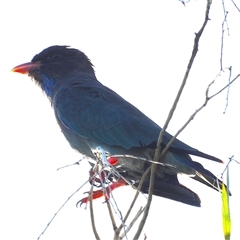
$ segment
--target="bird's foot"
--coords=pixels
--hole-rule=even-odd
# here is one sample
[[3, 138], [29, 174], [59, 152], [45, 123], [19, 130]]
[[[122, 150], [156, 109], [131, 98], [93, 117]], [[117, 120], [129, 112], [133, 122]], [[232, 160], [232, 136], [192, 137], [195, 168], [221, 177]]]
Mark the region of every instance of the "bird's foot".
[[113, 183], [106, 187], [103, 187], [102, 189], [95, 191], [89, 192], [85, 192], [89, 194], [89, 196], [81, 199], [81, 200], [76, 203], [76, 206], [80, 205], [80, 208], [83, 203], [87, 203], [90, 199], [90, 195], [91, 195], [93, 200], [99, 198], [103, 196], [105, 197], [105, 202], [109, 200], [110, 199], [110, 195], [111, 191], [112, 191], [117, 188], [123, 186], [127, 185], [127, 184], [124, 179], [119, 179], [119, 180]]
[[[90, 169], [89, 174], [90, 175], [89, 180], [90, 184], [97, 187], [103, 187], [99, 190], [98, 190], [90, 192], [85, 192], [89, 194], [89, 196], [82, 199], [76, 203], [76, 206], [80, 205], [80, 208], [83, 203], [87, 203], [89, 200], [91, 195], [93, 200], [99, 198], [103, 196], [105, 197], [105, 202], [109, 200], [111, 191], [115, 190], [114, 189], [127, 184], [125, 180], [121, 179], [121, 178], [114, 182], [110, 184], [108, 184], [110, 180], [109, 181], [108, 176], [104, 168], [105, 167], [100, 164], [96, 164], [95, 166]], [[119, 160], [115, 157], [109, 157], [106, 162], [108, 166], [113, 166], [117, 164]], [[106, 164], [102, 164], [105, 165], [106, 167]]]
[[[103, 183], [105, 183], [107, 179], [106, 179], [107, 177], [105, 176], [107, 176], [104, 170], [100, 171], [99, 170], [99, 165], [97, 164], [92, 168], [90, 169], [89, 174], [89, 180], [90, 184], [97, 187], [101, 187]], [[117, 164], [118, 163], [118, 159], [114, 157], [109, 157], [107, 160], [108, 164], [111, 166], [113, 166]], [[99, 177], [96, 177], [96, 175], [99, 175]]]

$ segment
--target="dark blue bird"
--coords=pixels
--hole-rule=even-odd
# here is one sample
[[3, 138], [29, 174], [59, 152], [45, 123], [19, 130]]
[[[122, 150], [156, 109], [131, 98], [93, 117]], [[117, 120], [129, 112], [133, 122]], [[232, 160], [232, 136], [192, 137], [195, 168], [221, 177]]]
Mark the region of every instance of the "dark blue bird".
[[[54, 109], [55, 115], [61, 130], [72, 147], [88, 157], [95, 159], [94, 151], [99, 146], [107, 152], [109, 156], [118, 155], [122, 156], [118, 158], [119, 172], [130, 182], [138, 183], [145, 170], [149, 167], [150, 162], [146, 160], [152, 160], [157, 141], [161, 128], [144, 114], [112, 90], [101, 84], [96, 78], [92, 63], [84, 53], [76, 49], [70, 48], [66, 46], [51, 46], [35, 56], [30, 63], [23, 64], [14, 68], [13, 71], [23, 73], [28, 73], [42, 89], [48, 97]], [[177, 177], [177, 173], [187, 174], [192, 178], [214, 189], [218, 189], [216, 178], [213, 174], [197, 162], [192, 161], [190, 154], [218, 162], [222, 162], [220, 159], [201, 152], [176, 139], [173, 143], [168, 151], [159, 161], [172, 166], [166, 166], [158, 165], [156, 175], [154, 190], [155, 195], [160, 196], [195, 206], [200, 206], [200, 200], [197, 194], [179, 183]], [[169, 133], [165, 132], [162, 147], [166, 145], [172, 137]], [[148, 193], [148, 188], [149, 180], [147, 179], [141, 188], [144, 193]], [[122, 155], [130, 155], [128, 157]]]

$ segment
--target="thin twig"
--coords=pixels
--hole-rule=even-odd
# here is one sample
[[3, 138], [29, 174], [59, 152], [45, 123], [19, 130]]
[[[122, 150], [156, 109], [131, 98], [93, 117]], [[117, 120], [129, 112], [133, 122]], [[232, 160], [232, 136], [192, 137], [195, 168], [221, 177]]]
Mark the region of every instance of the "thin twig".
[[76, 191], [72, 193], [62, 205], [54, 215], [51, 220], [50, 220], [45, 228], [42, 232], [37, 239], [38, 240], [39, 240], [41, 236], [42, 236], [53, 221], [57, 215], [66, 204], [82, 187], [89, 182], [87, 181], [81, 185]]
[[144, 209], [142, 206], [135, 216], [129, 225], [126, 230], [127, 231], [123, 233], [120, 237], [120, 239], [122, 239], [126, 236], [126, 232], [127, 233], [130, 231], [134, 224], [140, 216], [144, 211]]
[[114, 218], [111, 207], [109, 201], [105, 202], [107, 203], [107, 206], [110, 218], [112, 223], [113, 228], [114, 232], [116, 228], [117, 228], [115, 219]]
[[234, 156], [234, 155], [230, 157], [228, 162], [226, 166], [225, 167], [225, 168], [221, 174], [221, 180], [223, 177], [223, 175], [227, 169], [229, 165], [234, 159], [233, 160]]
[[240, 10], [236, 4], [233, 0], [231, 0], [238, 11], [240, 12]]
[[167, 163], [163, 163], [156, 161], [154, 161], [146, 158], [130, 155], [122, 154], [120, 155], [111, 155], [111, 157], [122, 158], [128, 158], [135, 159], [135, 160], [147, 162], [156, 164], [161, 165], [165, 167], [175, 167], [172, 165]]
[[240, 161], [238, 161], [234, 159], [234, 161], [238, 164], [240, 164]]
[[216, 93], [209, 97], [209, 100], [214, 97], [220, 93], [230, 85], [238, 78], [240, 77], [240, 74], [237, 75], [237, 76], [224, 87], [221, 89]]
[[[221, 47], [220, 62], [220, 71], [223, 71], [223, 62], [222, 64], [223, 60], [223, 53], [224, 37], [224, 30], [225, 32], [224, 28], [225, 22], [227, 25], [227, 20], [226, 22], [228, 12], [225, 12], [225, 6], [224, 8], [224, 19], [222, 23], [222, 32], [221, 43]], [[223, 5], [224, 7], [224, 4]]]
[[[223, 9], [224, 17], [226, 16], [227, 12], [225, 8], [225, 5], [224, 0], [222, 0]], [[230, 35], [228, 23], [226, 18], [225, 22], [227, 27], [228, 35]]]
[[198, 112], [202, 110], [207, 104], [209, 100], [216, 96], [220, 93], [235, 81], [240, 75], [239, 73], [236, 77], [225, 86], [216, 93], [209, 97], [208, 94], [209, 90], [211, 86], [214, 82], [215, 80], [212, 81], [208, 86], [206, 92], [205, 101], [202, 106], [197, 109], [189, 118], [187, 121], [178, 131], [172, 138], [168, 143], [164, 149], [163, 150], [161, 154], [162, 157], [167, 151], [173, 142], [177, 137], [186, 127], [194, 118]]
[[101, 240], [96, 229], [94, 215], [93, 206], [92, 193], [93, 189], [93, 185], [92, 184], [89, 196], [90, 209], [90, 213], [91, 223], [93, 231], [94, 234], [96, 239], [99, 240]]
[[224, 114], [225, 114], [228, 106], [229, 91], [230, 89], [230, 83], [232, 71], [232, 66], [230, 66], [229, 69], [229, 73], [228, 84], [228, 88], [227, 92], [226, 101], [225, 109], [223, 113]]
[[[116, 171], [116, 170], [113, 165], [107, 164], [107, 160], [101, 159], [106, 157], [105, 154], [104, 150], [102, 149], [99, 156], [98, 162], [93, 168], [93, 170], [95, 174], [91, 178], [91, 180], [94, 180], [98, 174], [102, 188], [103, 194], [105, 197], [109, 213], [110, 218], [113, 226], [114, 232], [117, 228], [112, 210], [113, 208], [116, 214], [117, 213], [115, 209], [114, 208], [114, 204], [116, 207], [120, 216], [119, 218], [121, 219], [123, 225], [123, 220], [121, 212], [117, 205], [117, 204], [113, 196], [109, 183], [108, 179], [110, 174], [112, 174], [118, 178], [121, 178], [129, 184], [130, 184], [126, 178], [126, 181], [122, 175]], [[95, 236], [97, 233], [94, 220], [93, 210], [91, 208], [91, 204], [90, 206], [91, 218], [92, 226]], [[89, 200], [90, 202], [90, 195], [92, 199], [93, 189], [93, 184], [92, 187], [90, 191]], [[119, 238], [115, 233], [115, 238], [113, 239], [119, 239]], [[109, 176], [107, 173], [107, 168], [109, 172]], [[115, 204], [112, 203], [111, 199], [113, 199], [114, 203]], [[102, 174], [103, 175], [105, 176], [103, 178]]]
[[[144, 173], [138, 185], [138, 186], [137, 190], [133, 200], [125, 216], [123, 222], [125, 223], [127, 220], [135, 203], [139, 195], [139, 192], [142, 186], [145, 179], [149, 173], [150, 171], [150, 166]], [[119, 234], [123, 226], [123, 224], [121, 224], [115, 232]]]
[[[112, 190], [110, 193], [110, 197], [111, 197], [109, 200], [110, 203], [115, 212], [116, 215], [118, 213], [119, 215], [119, 219], [121, 220], [121, 224], [123, 227], [125, 235], [126, 233], [125, 222], [124, 220], [121, 212], [113, 195], [113, 194]], [[113, 226], [114, 230], [114, 240], [118, 240], [119, 238], [120, 231], [117, 231], [118, 227], [117, 229], [116, 222]], [[116, 212], [115, 208], [116, 206], [117, 210]], [[114, 205], [112, 202], [113, 199]], [[126, 238], [127, 240], [127, 236], [126, 234]]]
[[[212, 1], [208, 0], [207, 3], [206, 9], [205, 18], [204, 22], [201, 28], [195, 37], [193, 49], [191, 57], [188, 64], [186, 72], [179, 90], [177, 95], [164, 126], [159, 135], [156, 149], [153, 161], [158, 161], [161, 153], [161, 144], [163, 140], [164, 133], [172, 117], [185, 85], [190, 71], [193, 63], [198, 51], [198, 46], [200, 38], [204, 30], [209, 19], [209, 13]], [[149, 211], [152, 199], [154, 183], [155, 178], [155, 174], [157, 166], [156, 164], [152, 164], [151, 167], [151, 172], [149, 188], [148, 200], [146, 206], [143, 216], [133, 240], [137, 240], [138, 239], [145, 224]]]
[[[61, 210], [66, 204], [78, 191], [82, 189], [82, 187], [88, 183], [90, 181], [88, 180], [82, 184], [76, 191], [71, 194], [58, 210], [54, 215], [51, 220], [50, 220], [45, 228], [42, 232], [37, 239], [38, 240], [39, 240], [42, 235], [43, 235], [50, 225]], [[77, 164], [84, 159], [84, 157], [77, 162], [73, 164], [67, 165], [63, 167], [56, 169], [59, 170], [63, 168]], [[96, 175], [94, 176], [93, 177], [93, 178], [97, 176]]]
[[83, 158], [78, 161], [72, 164], [69, 164], [59, 168], [57, 168], [57, 172], [58, 171], [64, 168], [76, 165], [79, 165], [80, 163], [84, 158]]

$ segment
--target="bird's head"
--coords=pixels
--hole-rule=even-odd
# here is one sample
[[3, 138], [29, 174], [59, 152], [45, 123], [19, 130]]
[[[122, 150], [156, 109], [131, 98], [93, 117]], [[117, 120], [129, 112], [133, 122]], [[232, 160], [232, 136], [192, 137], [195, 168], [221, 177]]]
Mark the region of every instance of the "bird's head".
[[37, 84], [41, 87], [48, 97], [51, 97], [53, 91], [56, 86], [64, 81], [68, 81], [70, 75], [78, 71], [84, 74], [84, 73], [92, 75], [95, 75], [92, 63], [84, 53], [76, 49], [71, 48], [67, 46], [52, 46], [45, 49], [34, 57], [31, 62], [19, 65], [12, 69], [13, 72], [18, 72], [23, 74], [27, 74], [33, 78]]

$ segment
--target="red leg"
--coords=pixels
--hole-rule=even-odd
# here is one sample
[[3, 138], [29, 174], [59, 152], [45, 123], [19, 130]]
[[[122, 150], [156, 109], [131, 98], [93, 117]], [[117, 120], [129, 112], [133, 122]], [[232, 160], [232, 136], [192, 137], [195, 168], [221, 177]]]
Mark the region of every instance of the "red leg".
[[[95, 191], [92, 192], [92, 198], [93, 200], [99, 198], [103, 196], [105, 196], [105, 201], [108, 201], [110, 197], [110, 192], [119, 187], [127, 185], [127, 184], [124, 179], [119, 179], [119, 180], [111, 184], [107, 187], [105, 189], [106, 191], [103, 190], [103, 189]], [[80, 207], [83, 203], [87, 203], [89, 201], [89, 197], [90, 196], [86, 197], [77, 202], [76, 206], [77, 205], [80, 204]]]

